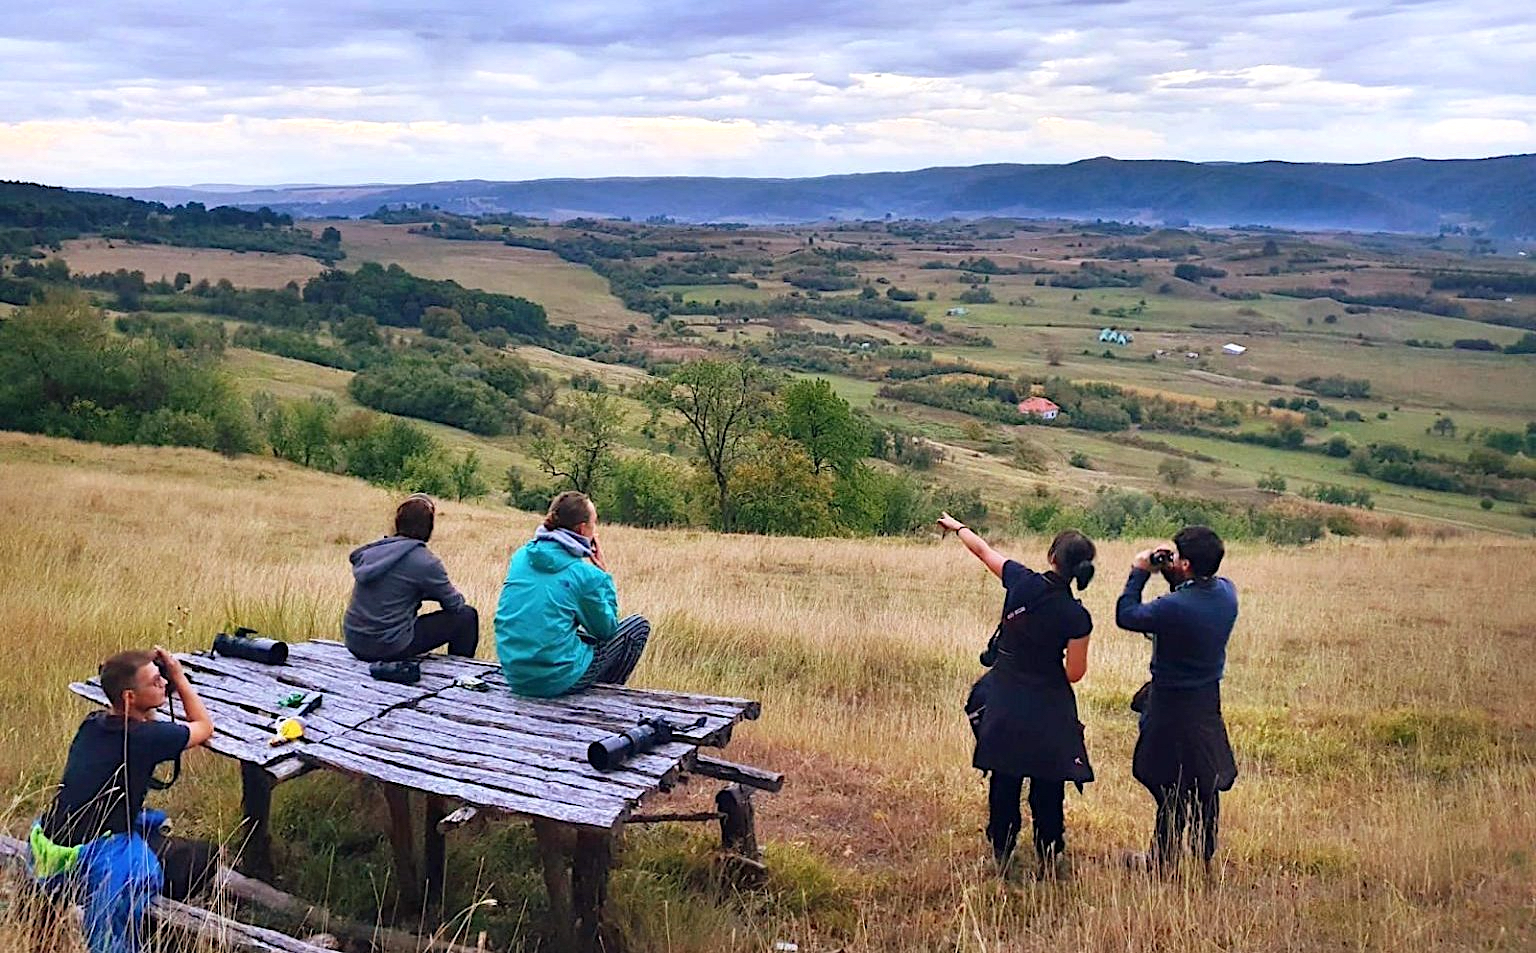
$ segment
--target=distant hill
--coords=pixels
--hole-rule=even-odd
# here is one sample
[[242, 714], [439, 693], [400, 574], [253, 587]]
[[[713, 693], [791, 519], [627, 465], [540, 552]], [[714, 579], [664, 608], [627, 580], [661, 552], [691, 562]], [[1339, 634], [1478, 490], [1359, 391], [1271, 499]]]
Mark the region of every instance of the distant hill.
[[1009, 216], [1156, 221], [1205, 225], [1260, 224], [1278, 227], [1433, 232], [1443, 224], [1470, 224], [1496, 235], [1536, 236], [1536, 154], [1465, 160], [1406, 159], [1355, 165], [1280, 162], [1220, 163], [1095, 158], [1064, 165], [1003, 164], [791, 179], [668, 177], [500, 181], [470, 180], [403, 185], [309, 186], [238, 190], [232, 187], [116, 188], [101, 191], [171, 204], [196, 201], [211, 205], [264, 206], [299, 217], [360, 216], [385, 205], [429, 203], [462, 214], [513, 212], [559, 219], [580, 215], [641, 218], [664, 215], [681, 221], [771, 223], [843, 219]]

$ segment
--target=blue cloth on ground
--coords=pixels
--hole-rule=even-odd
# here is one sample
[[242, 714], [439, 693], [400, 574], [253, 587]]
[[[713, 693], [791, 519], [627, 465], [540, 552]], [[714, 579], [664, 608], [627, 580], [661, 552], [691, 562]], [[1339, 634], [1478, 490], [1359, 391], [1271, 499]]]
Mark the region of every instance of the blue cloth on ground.
[[69, 871], [40, 881], [45, 889], [77, 898], [83, 904], [85, 940], [91, 953], [139, 953], [144, 937], [144, 922], [149, 904], [162, 892], [163, 870], [148, 838], [164, 824], [166, 816], [162, 811], [144, 810], [139, 815], [132, 831], [97, 837], [81, 847], [76, 865]]

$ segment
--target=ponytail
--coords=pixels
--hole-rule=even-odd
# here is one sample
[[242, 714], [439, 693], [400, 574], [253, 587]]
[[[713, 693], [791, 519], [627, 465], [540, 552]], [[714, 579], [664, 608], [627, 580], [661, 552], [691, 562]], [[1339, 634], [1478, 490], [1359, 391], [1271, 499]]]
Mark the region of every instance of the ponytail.
[[1054, 538], [1048, 551], [1048, 559], [1057, 566], [1063, 578], [1076, 583], [1079, 591], [1087, 588], [1095, 573], [1094, 561], [1096, 550], [1094, 543], [1079, 530], [1063, 530]]

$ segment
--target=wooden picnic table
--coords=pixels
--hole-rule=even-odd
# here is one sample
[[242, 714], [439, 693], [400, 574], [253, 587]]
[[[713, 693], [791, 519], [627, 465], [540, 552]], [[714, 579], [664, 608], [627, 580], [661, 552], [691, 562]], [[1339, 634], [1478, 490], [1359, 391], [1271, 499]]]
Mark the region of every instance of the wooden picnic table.
[[[273, 786], [319, 767], [381, 782], [389, 812], [397, 878], [407, 904], [442, 899], [445, 832], [483, 808], [533, 820], [558, 943], [568, 949], [590, 949], [595, 945], [615, 837], [627, 822], [719, 819], [725, 846], [747, 865], [757, 861], [750, 789], [778, 790], [783, 776], [701, 754], [700, 747], [724, 747], [738, 721], [759, 717], [760, 705], [751, 700], [602, 685], [558, 699], [534, 699], [512, 695], [495, 663], [433, 654], [421, 658], [421, 681], [405, 685], [375, 680], [339, 641], [290, 642], [287, 664], [270, 665], [224, 656], [177, 654], [216, 725], [207, 748], [240, 761], [245, 825], [241, 866], [256, 876], [271, 880], [270, 807]], [[704, 721], [615, 770], [599, 771], [586, 762], [589, 743], [633, 727], [645, 717], [661, 717], [676, 725]], [[644, 816], [636, 811], [652, 794], [668, 790], [692, 773], [733, 782], [716, 798], [716, 812]], [[303, 716], [304, 738], [279, 745], [270, 744], [276, 720], [292, 713], [280, 703], [295, 692], [320, 692], [320, 707]], [[420, 863], [415, 847], [410, 791], [424, 796]], [[97, 678], [69, 686], [84, 698], [106, 704]], [[464, 675], [484, 681], [483, 692], [455, 684]]]

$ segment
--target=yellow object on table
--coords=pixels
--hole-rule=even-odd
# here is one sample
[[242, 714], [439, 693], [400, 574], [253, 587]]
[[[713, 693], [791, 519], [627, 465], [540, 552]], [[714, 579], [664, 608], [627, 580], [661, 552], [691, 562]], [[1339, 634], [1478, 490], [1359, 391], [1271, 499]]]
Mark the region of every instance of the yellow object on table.
[[274, 735], [268, 744], [275, 746], [304, 737], [304, 726], [300, 718], [288, 717], [279, 720], [274, 727]]

